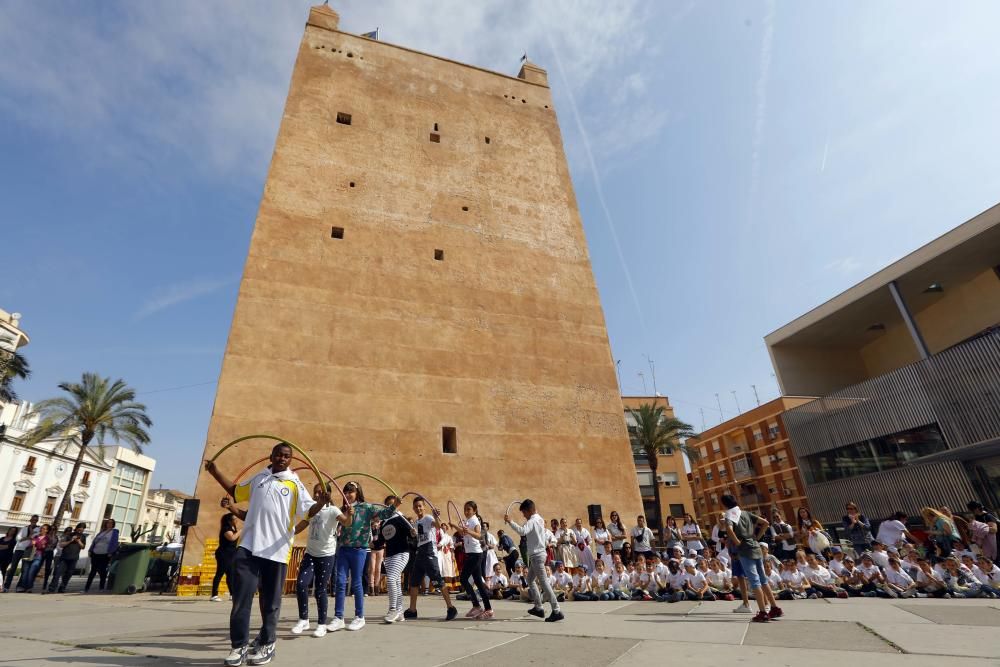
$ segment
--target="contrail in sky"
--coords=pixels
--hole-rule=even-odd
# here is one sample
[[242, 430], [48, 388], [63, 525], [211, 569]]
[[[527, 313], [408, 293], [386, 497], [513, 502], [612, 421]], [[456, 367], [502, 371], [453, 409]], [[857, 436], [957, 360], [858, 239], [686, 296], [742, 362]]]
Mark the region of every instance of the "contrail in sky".
[[774, 20], [776, 8], [776, 0], [767, 0], [767, 11], [763, 21], [764, 32], [761, 43], [759, 73], [756, 85], [756, 113], [752, 143], [752, 157], [750, 191], [750, 219], [753, 220], [754, 208], [759, 184], [760, 162], [760, 154], [763, 142], [767, 103], [767, 88], [772, 58], [772, 49], [774, 34]]
[[638, 315], [640, 326], [645, 336], [646, 330], [643, 314], [628, 266], [625, 260], [615, 225], [606, 201], [587, 131], [585, 129], [571, 88], [567, 81], [561, 60], [549, 34], [545, 30], [546, 40], [553, 55], [563, 83], [578, 130], [582, 140], [586, 155], [593, 178], [596, 194], [603, 211], [606, 223], [611, 234], [621, 268], [626, 279], [629, 291]]

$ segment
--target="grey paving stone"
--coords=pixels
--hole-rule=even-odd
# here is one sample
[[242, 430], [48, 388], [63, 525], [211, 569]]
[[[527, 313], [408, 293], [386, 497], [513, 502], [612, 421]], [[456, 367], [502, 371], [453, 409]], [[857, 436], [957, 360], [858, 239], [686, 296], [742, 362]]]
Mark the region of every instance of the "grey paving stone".
[[941, 625], [955, 625], [1000, 627], [1000, 610], [989, 607], [961, 607], [954, 605], [942, 604], [938, 605], [920, 604], [897, 604], [896, 607]]
[[753, 646], [763, 646], [805, 649], [819, 647], [829, 650], [856, 651], [883, 653], [898, 653], [897, 649], [883, 639], [856, 623], [846, 622], [797, 621], [786, 618], [774, 622], [762, 623], [751, 623], [742, 644]]

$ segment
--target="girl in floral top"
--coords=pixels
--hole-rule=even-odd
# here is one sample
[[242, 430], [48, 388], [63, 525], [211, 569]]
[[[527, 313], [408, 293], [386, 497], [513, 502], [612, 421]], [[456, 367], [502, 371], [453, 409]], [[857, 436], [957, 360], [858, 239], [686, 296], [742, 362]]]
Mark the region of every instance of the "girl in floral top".
[[399, 499], [395, 498], [392, 505], [384, 507], [365, 502], [363, 490], [358, 482], [350, 481], [343, 488], [347, 502], [342, 511], [352, 522], [343, 528], [338, 543], [336, 562], [336, 584], [335, 617], [328, 626], [329, 631], [344, 629], [344, 612], [347, 578], [350, 574], [355, 608], [355, 619], [347, 626], [347, 630], [359, 630], [365, 626], [364, 609], [364, 568], [371, 537], [371, 521], [376, 518], [386, 520], [393, 516], [399, 504]]

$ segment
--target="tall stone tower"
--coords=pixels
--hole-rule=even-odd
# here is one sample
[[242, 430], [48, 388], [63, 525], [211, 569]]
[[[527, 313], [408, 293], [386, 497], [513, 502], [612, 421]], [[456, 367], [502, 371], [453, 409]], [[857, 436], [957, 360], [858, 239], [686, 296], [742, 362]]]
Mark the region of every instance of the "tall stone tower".
[[[275, 433], [304, 446], [329, 474], [360, 470], [384, 478], [398, 489], [423, 492], [443, 510], [447, 501], [477, 500], [483, 517], [499, 529], [504, 508], [514, 499], [535, 498], [543, 517], [585, 517], [590, 502], [633, 518], [641, 506], [605, 324], [545, 71], [527, 61], [516, 78], [340, 31], [336, 12], [326, 6], [312, 8], [299, 52], [241, 284], [205, 449], [206, 458], [232, 439], [250, 433]], [[215, 535], [220, 490], [203, 471], [195, 493], [204, 500], [198, 528], [189, 539], [189, 553], [200, 557], [202, 538]], [[221, 468], [232, 475], [270, 450], [269, 443], [247, 441], [220, 457]], [[368, 499], [382, 500], [386, 491], [368, 482]], [[302, 471], [303, 480], [312, 487], [314, 474]]]

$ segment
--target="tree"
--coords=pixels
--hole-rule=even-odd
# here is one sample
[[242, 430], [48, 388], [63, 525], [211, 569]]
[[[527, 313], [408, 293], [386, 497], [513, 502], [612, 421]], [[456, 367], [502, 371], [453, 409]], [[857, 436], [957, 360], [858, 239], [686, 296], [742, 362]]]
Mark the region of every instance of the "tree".
[[13, 388], [13, 380], [26, 380], [31, 374], [29, 363], [26, 358], [14, 348], [15, 341], [11, 337], [3, 336], [0, 340], [0, 403], [12, 402], [17, 400], [17, 395]]
[[138, 453], [142, 454], [142, 447], [151, 441], [147, 429], [153, 423], [146, 413], [146, 406], [135, 401], [135, 391], [120, 379], [113, 381], [93, 373], [84, 373], [80, 383], [61, 383], [58, 387], [69, 395], [47, 399], [38, 403], [31, 414], [39, 417], [38, 425], [24, 435], [25, 445], [31, 446], [48, 439], [59, 438], [64, 448], [72, 443], [79, 444], [79, 450], [71, 472], [65, 492], [54, 517], [52, 530], [57, 531], [63, 513], [69, 508], [74, 485], [88, 446], [96, 436], [99, 455], [103, 458], [105, 442], [110, 438], [117, 443], [125, 443]]
[[667, 417], [663, 406], [653, 404], [641, 404], [637, 409], [628, 409], [635, 422], [634, 426], [629, 427], [630, 440], [634, 452], [645, 455], [653, 477], [653, 481], [656, 515], [656, 530], [662, 538], [663, 522], [660, 510], [660, 485], [657, 478], [658, 464], [658, 454], [667, 454], [674, 450], [679, 451], [693, 461], [699, 458], [699, 452], [680, 441], [697, 436], [692, 426], [674, 417]]

